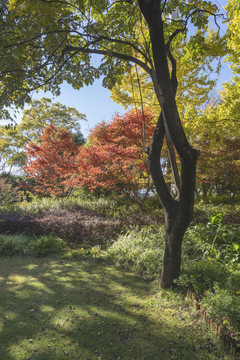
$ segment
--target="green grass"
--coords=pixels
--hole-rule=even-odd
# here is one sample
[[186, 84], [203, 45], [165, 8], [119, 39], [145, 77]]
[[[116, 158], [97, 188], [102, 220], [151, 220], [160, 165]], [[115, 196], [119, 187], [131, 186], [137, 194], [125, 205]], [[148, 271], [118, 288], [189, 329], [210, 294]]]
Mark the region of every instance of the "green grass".
[[0, 274], [0, 360], [59, 360], [63, 359], [80, 360], [131, 360], [135, 359], [140, 360], [162, 360], [233, 359], [230, 355], [226, 355], [220, 344], [197, 318], [193, 316], [191, 309], [177, 294], [165, 293], [149, 294], [149, 284], [131, 273], [118, 268], [103, 260], [97, 259], [87, 259], [78, 261], [66, 259], [17, 257], [1, 257]]

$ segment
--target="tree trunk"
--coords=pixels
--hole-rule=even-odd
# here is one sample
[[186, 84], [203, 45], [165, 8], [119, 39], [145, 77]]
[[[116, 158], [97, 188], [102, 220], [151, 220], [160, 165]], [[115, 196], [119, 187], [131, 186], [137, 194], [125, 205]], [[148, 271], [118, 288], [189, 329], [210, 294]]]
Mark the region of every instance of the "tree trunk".
[[[184, 234], [191, 221], [193, 213], [194, 197], [196, 174], [196, 165], [198, 156], [198, 152], [192, 148], [188, 142], [179, 117], [175, 98], [177, 86], [176, 69], [176, 63], [169, 49], [165, 43], [163, 27], [163, 22], [161, 16], [161, 0], [139, 0], [139, 6], [148, 24], [152, 47], [152, 51], [154, 63], [154, 69], [152, 69], [152, 78], [155, 90], [162, 112], [159, 118], [148, 152], [149, 168], [154, 184], [165, 214], [165, 226], [166, 230], [165, 245], [165, 249], [161, 279], [161, 288], [168, 288], [174, 285], [174, 281], [178, 276], [180, 272], [181, 262], [181, 249]], [[179, 191], [178, 198], [175, 200], [171, 194], [165, 181], [161, 167], [161, 153], [164, 136], [168, 137], [169, 135], [179, 156], [181, 164], [180, 184], [176, 184]], [[168, 64], [168, 56], [172, 66], [171, 77], [170, 75]]]

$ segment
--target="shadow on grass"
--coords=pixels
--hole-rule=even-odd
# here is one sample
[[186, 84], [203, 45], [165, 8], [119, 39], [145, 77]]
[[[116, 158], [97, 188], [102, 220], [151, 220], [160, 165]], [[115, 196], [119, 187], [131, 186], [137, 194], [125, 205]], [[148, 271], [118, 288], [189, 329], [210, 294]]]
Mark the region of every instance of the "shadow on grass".
[[218, 359], [216, 354], [219, 350], [215, 344], [203, 335], [203, 331], [188, 318], [184, 319], [177, 311], [161, 304], [147, 294], [148, 285], [144, 281], [105, 262], [92, 259], [88, 261], [66, 261], [48, 259], [16, 258], [1, 258], [0, 273], [0, 360], [51, 360], [68, 359], [127, 360], [137, 359], [141, 360], [180, 359]]

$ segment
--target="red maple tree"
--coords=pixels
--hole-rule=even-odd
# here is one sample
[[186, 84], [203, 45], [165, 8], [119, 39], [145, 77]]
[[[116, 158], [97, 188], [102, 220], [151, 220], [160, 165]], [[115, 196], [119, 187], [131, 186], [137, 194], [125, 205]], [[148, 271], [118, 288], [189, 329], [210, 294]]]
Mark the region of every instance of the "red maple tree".
[[154, 130], [154, 116], [149, 109], [145, 109], [144, 113], [132, 109], [124, 115], [116, 114], [110, 123], [102, 122], [93, 129], [89, 137], [88, 143], [80, 148], [77, 158], [77, 165], [79, 170], [75, 176], [71, 181], [77, 186], [86, 186], [92, 190], [104, 188], [110, 190], [114, 190], [128, 195], [134, 197], [141, 207], [144, 198], [140, 192], [144, 189], [146, 196], [150, 187], [150, 182], [147, 164], [147, 156], [144, 150], [149, 143]]
[[40, 143], [38, 144], [31, 142], [27, 144], [26, 151], [28, 158], [26, 165], [24, 169], [29, 177], [34, 180], [34, 191], [42, 195], [49, 195], [64, 196], [68, 194], [72, 188], [70, 181], [67, 181], [76, 170], [75, 163], [75, 159], [78, 149], [77, 145], [75, 144], [71, 133], [64, 128], [60, 128], [60, 129], [53, 125], [49, 125], [44, 130], [40, 138]]

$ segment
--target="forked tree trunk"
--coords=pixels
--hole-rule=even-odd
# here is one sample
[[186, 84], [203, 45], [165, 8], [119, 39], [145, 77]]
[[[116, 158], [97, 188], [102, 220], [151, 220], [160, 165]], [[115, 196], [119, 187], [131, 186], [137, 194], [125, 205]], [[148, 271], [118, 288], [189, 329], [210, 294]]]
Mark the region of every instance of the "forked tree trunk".
[[[168, 288], [174, 285], [174, 281], [179, 275], [181, 263], [181, 252], [183, 236], [191, 221], [193, 213], [194, 197], [196, 173], [196, 165], [198, 156], [198, 152], [192, 148], [188, 142], [181, 124], [177, 109], [175, 97], [177, 87], [176, 66], [173, 56], [170, 52], [169, 47], [165, 43], [163, 27], [163, 22], [161, 16], [161, 0], [139, 0], [139, 6], [148, 24], [151, 42], [154, 65], [152, 72], [152, 78], [155, 90], [162, 112], [159, 118], [148, 152], [150, 173], [165, 214], [165, 226], [166, 230], [165, 243], [166, 241], [161, 278], [161, 288]], [[178, 198], [174, 199], [170, 192], [164, 178], [161, 166], [161, 153], [163, 141], [165, 135], [170, 136], [174, 146], [179, 156], [181, 165], [180, 184], [178, 184]], [[171, 77], [168, 65], [168, 57], [172, 65]]]
[[181, 264], [182, 242], [184, 234], [190, 223], [193, 215], [194, 195], [195, 186], [196, 166], [198, 154], [196, 150], [192, 150], [192, 159], [181, 159], [181, 180], [179, 197], [176, 201], [172, 196], [166, 182], [165, 181], [161, 166], [161, 152], [165, 133], [162, 115], [160, 115], [156, 129], [153, 136], [152, 142], [148, 150], [149, 168], [156, 190], [164, 210], [165, 216], [165, 249], [161, 279], [161, 288], [168, 288], [174, 285], [174, 280], [179, 276]]

